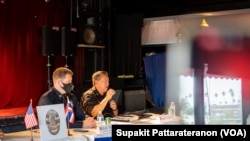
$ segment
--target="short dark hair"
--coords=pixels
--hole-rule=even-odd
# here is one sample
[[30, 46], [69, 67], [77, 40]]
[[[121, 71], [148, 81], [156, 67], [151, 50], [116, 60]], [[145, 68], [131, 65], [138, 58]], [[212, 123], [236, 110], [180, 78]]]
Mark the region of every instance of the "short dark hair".
[[68, 74], [73, 75], [73, 74], [72, 70], [69, 69], [65, 67], [58, 67], [60, 68], [55, 69], [52, 76], [53, 78], [53, 80], [55, 80], [59, 78], [64, 79], [67, 73]]

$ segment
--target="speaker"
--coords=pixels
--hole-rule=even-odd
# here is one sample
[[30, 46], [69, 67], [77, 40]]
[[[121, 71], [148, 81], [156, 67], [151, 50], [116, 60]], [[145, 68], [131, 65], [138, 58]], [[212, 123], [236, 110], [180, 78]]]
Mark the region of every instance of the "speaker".
[[103, 14], [91, 12], [86, 12], [86, 14], [82, 15], [83, 16], [79, 18], [78, 27], [78, 38], [79, 44], [92, 45], [104, 45], [104, 29], [102, 15]]
[[76, 55], [77, 39], [77, 29], [73, 27], [62, 27], [61, 30], [61, 52], [62, 56], [74, 56]]
[[45, 56], [57, 56], [61, 55], [61, 36], [60, 27], [56, 26], [44, 25], [42, 27], [42, 54]]

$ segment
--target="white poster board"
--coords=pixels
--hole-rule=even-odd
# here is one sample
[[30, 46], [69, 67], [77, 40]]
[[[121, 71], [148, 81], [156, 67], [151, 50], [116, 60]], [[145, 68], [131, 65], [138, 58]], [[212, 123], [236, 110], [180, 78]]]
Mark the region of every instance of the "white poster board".
[[55, 140], [68, 138], [68, 131], [66, 123], [66, 117], [64, 108], [64, 104], [53, 104], [55, 105], [51, 105], [37, 106], [37, 112], [39, 124], [41, 140], [44, 141], [51, 141]]

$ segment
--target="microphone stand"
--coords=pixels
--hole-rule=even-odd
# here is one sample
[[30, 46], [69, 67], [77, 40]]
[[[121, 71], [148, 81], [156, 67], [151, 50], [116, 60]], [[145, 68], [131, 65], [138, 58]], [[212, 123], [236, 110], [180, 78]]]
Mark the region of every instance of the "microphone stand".
[[48, 89], [52, 88], [51, 87], [50, 73], [50, 66], [51, 68], [50, 60], [50, 56], [48, 54], [47, 58], [48, 56], [48, 60], [46, 61], [48, 61], [47, 65], [48, 69], [47, 72], [48, 70], [48, 80], [47, 81], [48, 85]]

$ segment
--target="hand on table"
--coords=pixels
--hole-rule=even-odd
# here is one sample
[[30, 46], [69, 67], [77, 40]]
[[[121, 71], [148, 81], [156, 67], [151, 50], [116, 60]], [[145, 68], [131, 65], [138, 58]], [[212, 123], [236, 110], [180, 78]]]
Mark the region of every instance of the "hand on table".
[[96, 120], [94, 118], [90, 117], [86, 118], [83, 122], [83, 128], [95, 128], [96, 126]]

